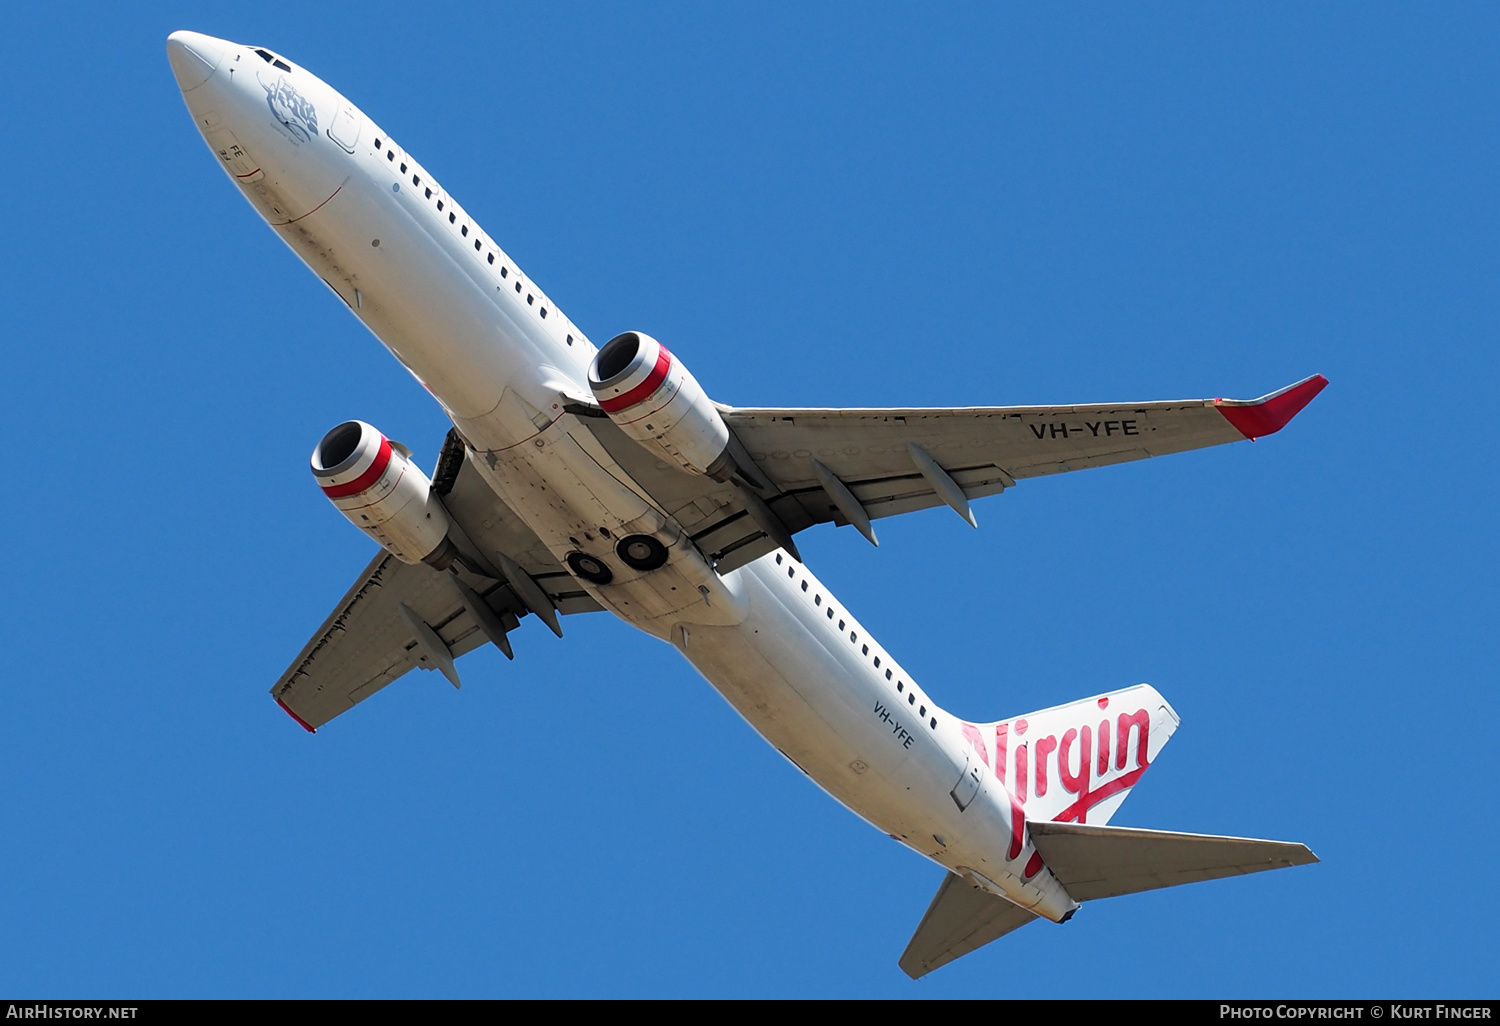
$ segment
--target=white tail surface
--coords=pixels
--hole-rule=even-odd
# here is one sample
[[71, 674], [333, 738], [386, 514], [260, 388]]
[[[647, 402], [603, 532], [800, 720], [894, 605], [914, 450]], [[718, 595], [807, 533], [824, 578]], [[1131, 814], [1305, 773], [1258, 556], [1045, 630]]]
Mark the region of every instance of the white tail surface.
[[1027, 820], [1106, 824], [1181, 722], [1176, 713], [1153, 687], [1144, 684], [988, 724], [963, 724], [963, 731], [985, 766], [1022, 804]]

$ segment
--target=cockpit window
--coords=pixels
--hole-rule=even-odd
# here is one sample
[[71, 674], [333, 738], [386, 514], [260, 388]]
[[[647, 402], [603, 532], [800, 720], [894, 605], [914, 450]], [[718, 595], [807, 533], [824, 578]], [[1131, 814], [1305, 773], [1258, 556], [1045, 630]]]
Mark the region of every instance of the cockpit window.
[[277, 69], [285, 71], [292, 71], [291, 67], [286, 63], [265, 49], [256, 48], [253, 52]]

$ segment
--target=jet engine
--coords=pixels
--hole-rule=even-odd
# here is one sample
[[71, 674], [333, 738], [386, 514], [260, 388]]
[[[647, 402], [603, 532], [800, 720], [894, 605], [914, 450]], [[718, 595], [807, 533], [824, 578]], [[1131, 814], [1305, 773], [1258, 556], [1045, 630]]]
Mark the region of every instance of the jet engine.
[[736, 469], [730, 450], [730, 432], [716, 409], [692, 374], [658, 341], [642, 333], [628, 332], [615, 336], [599, 350], [589, 369], [589, 384], [601, 407], [627, 435], [660, 455], [664, 460], [699, 474], [725, 481]]
[[409, 449], [390, 441], [371, 424], [351, 420], [335, 427], [324, 436], [311, 455], [311, 469], [324, 493], [350, 521], [402, 561], [410, 564], [427, 563], [443, 570], [452, 562], [457, 552], [449, 538], [449, 518], [440, 498], [434, 494], [428, 477], [411, 461]]

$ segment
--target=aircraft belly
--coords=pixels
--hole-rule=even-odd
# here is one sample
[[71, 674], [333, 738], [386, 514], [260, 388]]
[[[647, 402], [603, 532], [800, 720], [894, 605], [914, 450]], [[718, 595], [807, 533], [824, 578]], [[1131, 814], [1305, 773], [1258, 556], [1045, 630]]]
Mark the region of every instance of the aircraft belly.
[[748, 613], [743, 623], [727, 627], [691, 626], [673, 633], [672, 642], [758, 733], [840, 802], [879, 829], [931, 856], [935, 847], [930, 838], [931, 802], [942, 790], [935, 782], [947, 776], [936, 768], [949, 760], [933, 738], [918, 739], [910, 749], [893, 737], [876, 716], [858, 675], [776, 595], [778, 576], [769, 556], [728, 575], [743, 582]]
[[[1023, 826], [1019, 844], [1012, 844], [1015, 809], [1003, 787], [985, 773], [963, 808], [949, 795], [969, 768], [957, 731], [918, 723], [910, 742], [889, 730], [889, 721], [876, 715], [889, 682], [874, 667], [865, 649], [843, 644], [843, 632], [833, 630], [805, 593], [774, 561], [773, 554], [728, 575], [744, 582], [747, 610], [743, 623], [731, 628], [690, 628], [673, 633], [674, 644], [765, 739], [841, 803], [885, 833], [987, 890], [1055, 921], [1076, 906], [1046, 867], [1032, 863], [1035, 850]], [[804, 567], [802, 579], [814, 582]], [[948, 714], [932, 709], [945, 722]]]
[[[572, 414], [563, 414], [523, 444], [479, 453], [476, 467], [498, 496], [530, 527], [559, 561], [565, 563], [569, 554], [581, 551], [610, 565], [613, 579], [603, 584], [576, 578], [602, 605], [626, 621], [659, 638], [668, 638], [675, 624], [735, 624], [744, 617], [744, 604], [734, 582], [717, 575], [676, 522], [633, 487], [622, 471], [614, 472], [588, 453], [576, 436], [588, 430]], [[632, 535], [650, 535], [667, 547], [667, 563], [651, 571], [633, 570], [616, 557], [615, 542]]]

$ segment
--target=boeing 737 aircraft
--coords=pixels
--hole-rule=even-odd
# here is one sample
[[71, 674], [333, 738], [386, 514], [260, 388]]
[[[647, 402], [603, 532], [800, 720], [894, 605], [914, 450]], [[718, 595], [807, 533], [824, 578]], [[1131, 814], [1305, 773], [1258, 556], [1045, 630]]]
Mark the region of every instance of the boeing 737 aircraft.
[[430, 479], [402, 446], [362, 420], [338, 424], [314, 446], [310, 469], [320, 489], [380, 550], [271, 690], [277, 704], [312, 732], [414, 668], [437, 671], [459, 687], [458, 658], [488, 641], [513, 658], [509, 633], [530, 613], [561, 637], [561, 616], [603, 609], [676, 648], [767, 742], [854, 813], [948, 871], [898, 964], [915, 978], [1038, 918], [1064, 923], [1088, 900], [1317, 861], [1303, 844], [1113, 827], [1106, 825], [1179, 724], [1171, 705], [1146, 684], [988, 723], [951, 717], [802, 562], [793, 536], [818, 522], [850, 525], [875, 544], [874, 520], [943, 504], [974, 525], [970, 503], [1036, 477], [1256, 438], [1278, 431], [1327, 384], [1317, 375], [1253, 401], [1213, 399], [1070, 406], [937, 409], [750, 409], [714, 403], [675, 354], [648, 334], [626, 330], [598, 348], [410, 153], [331, 86], [278, 53], [186, 31], [170, 35], [167, 55], [190, 114], [217, 160], [258, 214], [436, 399], [453, 423]]

